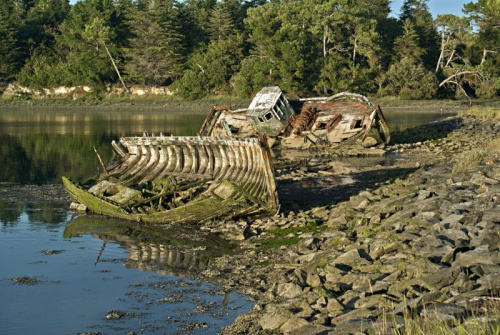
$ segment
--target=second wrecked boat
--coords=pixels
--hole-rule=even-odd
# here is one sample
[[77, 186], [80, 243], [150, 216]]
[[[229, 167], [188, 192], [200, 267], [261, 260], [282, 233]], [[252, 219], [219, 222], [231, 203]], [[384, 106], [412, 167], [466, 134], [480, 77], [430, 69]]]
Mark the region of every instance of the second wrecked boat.
[[113, 142], [113, 148], [122, 158], [119, 163], [109, 167], [99, 178], [80, 184], [63, 177], [63, 181], [67, 190], [74, 201], [82, 204], [93, 212], [130, 220], [157, 223], [197, 223], [216, 218], [227, 218], [264, 213], [275, 213], [279, 207], [274, 176], [271, 165], [270, 154], [265, 138], [237, 139], [229, 139], [194, 137], [124, 137], [117, 143]]
[[318, 98], [309, 98], [297, 100], [287, 100], [280, 88], [275, 86], [263, 88], [255, 97], [247, 109], [231, 110], [230, 106], [214, 106], [206, 118], [200, 130], [200, 135], [230, 138], [245, 138], [258, 136], [263, 134], [268, 137], [271, 146], [278, 146], [284, 149], [306, 149], [316, 146], [334, 146], [346, 142], [353, 142], [359, 139], [364, 148], [388, 143], [390, 139], [390, 133], [382, 112], [379, 106], [375, 106], [364, 96], [352, 93], [340, 93], [330, 97]]

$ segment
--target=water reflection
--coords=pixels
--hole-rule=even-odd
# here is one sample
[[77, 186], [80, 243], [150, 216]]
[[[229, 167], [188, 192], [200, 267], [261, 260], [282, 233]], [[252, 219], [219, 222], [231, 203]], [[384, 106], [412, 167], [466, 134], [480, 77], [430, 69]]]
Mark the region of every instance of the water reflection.
[[402, 111], [397, 108], [384, 108], [384, 115], [388, 123], [391, 133], [393, 133], [407, 129], [417, 127], [421, 125], [436, 121], [438, 121], [448, 117], [456, 115], [456, 113], [452, 112], [440, 112], [418, 111], [407, 111], [409, 110]]
[[20, 222], [22, 214], [25, 214], [28, 220], [32, 222], [36, 222], [44, 224], [52, 224], [64, 222], [67, 215], [67, 203], [59, 204], [35, 203], [30, 203], [10, 202], [0, 201], [0, 222], [2, 226], [10, 225], [14, 225]]
[[[61, 110], [57, 111], [35, 110], [1, 110], [0, 115], [0, 160], [2, 164], [0, 171], [0, 182], [29, 183], [41, 184], [52, 183], [59, 183], [63, 174], [76, 180], [80, 180], [99, 173], [100, 166], [92, 148], [95, 146], [105, 162], [109, 162], [113, 157], [110, 141], [125, 135], [141, 135], [145, 130], [149, 133], [171, 133], [175, 135], [196, 135], [205, 117], [205, 113], [137, 112], [118, 111], [112, 112]], [[403, 112], [389, 110], [385, 112], [391, 132], [399, 131], [453, 115], [453, 113]]]
[[73, 217], [67, 224], [63, 235], [66, 239], [85, 234], [90, 234], [106, 243], [111, 242], [117, 243], [128, 249], [128, 255], [125, 266], [167, 275], [197, 275], [206, 269], [210, 260], [225, 254], [237, 253], [237, 247], [213, 234], [207, 233], [191, 227], [174, 225], [162, 226], [155, 226], [147, 225], [91, 215]]
[[114, 157], [110, 144], [112, 140], [124, 135], [139, 135], [146, 131], [150, 133], [171, 133], [177, 135], [194, 135], [199, 129], [204, 118], [203, 114], [144, 112], [95, 112], [87, 111], [83, 112], [67, 111], [17, 111], [0, 111], [0, 157], [3, 167], [0, 171], [0, 182], [27, 183], [43, 184], [50, 183], [59, 183], [62, 174], [79, 180], [99, 173], [99, 163], [92, 147], [96, 147], [104, 161], [108, 162]]
[[[166, 334], [183, 333], [197, 325], [203, 325], [195, 334], [215, 334], [221, 327], [231, 324], [237, 316], [250, 310], [253, 304], [245, 297], [211, 284], [179, 277], [178, 274], [195, 277], [205, 269], [211, 258], [226, 252], [235, 252], [233, 247], [211, 235], [179, 227], [143, 227], [139, 225], [87, 216], [70, 218], [65, 205], [51, 203], [27, 204], [0, 202], [0, 295], [2, 299], [0, 306], [0, 334], [59, 334], [92, 333], [119, 334], [131, 333]], [[109, 310], [122, 311], [124, 317], [117, 320], [105, 318]], [[26, 278], [29, 285], [15, 279]]]

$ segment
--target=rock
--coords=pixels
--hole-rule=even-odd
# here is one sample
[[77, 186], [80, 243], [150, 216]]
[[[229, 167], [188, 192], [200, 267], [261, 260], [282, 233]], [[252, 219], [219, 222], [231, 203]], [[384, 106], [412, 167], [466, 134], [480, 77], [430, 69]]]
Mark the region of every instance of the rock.
[[438, 229], [439, 234], [440, 233], [437, 237], [444, 240], [452, 242], [455, 247], [460, 248], [465, 247], [469, 245], [469, 240], [470, 240], [468, 236], [463, 230], [457, 229]]
[[499, 183], [499, 181], [498, 180], [486, 177], [483, 173], [479, 172], [473, 174], [470, 180], [470, 182], [474, 184], [475, 185], [481, 185], [485, 184], [490, 185], [495, 185]]
[[442, 240], [432, 235], [426, 235], [416, 240], [413, 244], [413, 248], [417, 251], [418, 255], [420, 255], [434, 261], [441, 261], [442, 258], [451, 252], [453, 252], [452, 246], [450, 242]]
[[310, 286], [314, 288], [318, 287], [322, 285], [322, 282], [320, 278], [317, 274], [309, 274], [307, 277], [306, 283]]
[[302, 318], [292, 317], [283, 324], [280, 328], [281, 331], [285, 334], [295, 331], [308, 325], [308, 322]]
[[318, 313], [320, 314], [317, 314], [308, 321], [311, 323], [317, 325], [328, 325], [330, 320], [329, 316], [328, 315], [323, 313]]
[[497, 205], [494, 209], [486, 210], [484, 211], [482, 216], [482, 220], [487, 221], [489, 222], [500, 223], [500, 211]]
[[478, 279], [477, 282], [478, 283], [484, 288], [494, 292], [498, 292], [496, 293], [497, 295], [500, 290], [500, 282], [499, 278], [500, 276], [500, 272], [496, 272], [498, 273], [491, 273], [484, 276]]
[[456, 256], [455, 262], [453, 262], [453, 266], [469, 267], [474, 266], [479, 264], [494, 265], [500, 265], [500, 253], [497, 251], [489, 251], [487, 246], [482, 246], [471, 251], [463, 252], [459, 252]]
[[276, 291], [277, 296], [287, 299], [291, 299], [299, 297], [302, 293], [302, 289], [299, 285], [292, 283], [280, 283], [282, 284], [278, 284]]
[[369, 200], [366, 198], [358, 195], [356, 196], [352, 196], [349, 201], [351, 207], [357, 209], [365, 209], [369, 203]]
[[364, 258], [360, 256], [358, 249], [354, 249], [352, 250], [347, 252], [341, 255], [335, 259], [332, 263], [334, 265], [346, 265], [352, 268], [370, 264], [370, 262]]
[[371, 324], [371, 328], [374, 330], [375, 334], [405, 334], [401, 330], [405, 324], [405, 317], [398, 315], [392, 315], [389, 317], [384, 315], [381, 317], [379, 319]]
[[431, 292], [425, 293], [421, 296], [417, 298], [406, 300], [402, 302], [396, 306], [393, 312], [395, 314], [403, 314], [408, 309], [415, 309], [420, 306], [426, 305], [432, 302], [437, 302], [443, 297], [443, 293], [439, 291], [434, 291], [436, 292]]
[[[331, 323], [339, 327], [342, 325], [342, 329], [350, 323], [351, 321], [364, 319], [364, 322], [371, 323], [365, 319], [371, 317], [378, 315], [377, 314], [382, 312], [382, 310], [376, 311], [372, 311], [368, 309], [363, 308], [361, 309], [356, 309], [341, 315], [331, 320]], [[359, 327], [356, 331], [360, 331]]]
[[111, 310], [113, 311], [107, 311], [107, 312], [104, 318], [107, 320], [118, 320], [126, 316], [126, 312], [115, 310]]
[[415, 209], [411, 208], [406, 208], [402, 210], [389, 217], [389, 218], [384, 220], [384, 223], [389, 225], [399, 223], [404, 221], [407, 219], [414, 217], [416, 213]]
[[[375, 146], [379, 143], [378, 142], [374, 137], [366, 137], [362, 144], [364, 146], [362, 147], [369, 148]], [[385, 152], [384, 153], [385, 155]]]
[[393, 308], [394, 304], [393, 300], [388, 299], [383, 295], [379, 294], [375, 294], [361, 299], [355, 302], [354, 306], [357, 308], [375, 309], [373, 308], [380, 309], [390, 310]]
[[327, 221], [329, 217], [330, 212], [327, 208], [323, 207], [316, 207], [311, 210], [311, 215], [315, 217], [316, 218], [323, 219], [321, 220]]
[[328, 302], [326, 308], [328, 312], [333, 312], [342, 311], [344, 308], [344, 306], [336, 299], [332, 297], [328, 299]]
[[346, 225], [348, 221], [347, 220], [345, 215], [343, 214], [339, 216], [330, 216], [326, 224], [329, 227], [334, 228], [338, 227], [342, 225]]
[[304, 334], [310, 335], [308, 334], [315, 335], [325, 335], [329, 334], [329, 330], [331, 330], [331, 328], [319, 325], [308, 324], [304, 326], [288, 333], [288, 335], [306, 335]]
[[323, 296], [320, 296], [315, 303], [311, 305], [312, 308], [318, 311], [322, 311], [326, 309], [327, 305], [327, 298]]
[[442, 289], [442, 288], [453, 284], [461, 271], [460, 268], [453, 267], [451, 268], [446, 268], [436, 273], [431, 274], [423, 277], [422, 280], [430, 286], [438, 290]]
[[432, 304], [426, 305], [420, 313], [422, 316], [432, 322], [435, 321], [449, 321], [453, 322], [459, 317], [464, 316], [467, 312], [465, 308], [458, 306], [454, 304], [438, 303], [434, 303]]
[[446, 218], [441, 221], [441, 225], [442, 225], [447, 228], [450, 227], [462, 228], [461, 227], [464, 219], [464, 215], [453, 214], [446, 217]]
[[482, 276], [490, 274], [500, 273], [500, 266], [496, 265], [491, 265], [482, 264], [475, 266], [471, 267], [472, 272], [479, 276]]
[[265, 330], [274, 330], [280, 328], [282, 325], [293, 317], [292, 313], [288, 311], [280, 309], [278, 309], [271, 312], [265, 313], [259, 320], [259, 325]]
[[308, 302], [304, 300], [300, 300], [300, 302], [292, 304], [292, 310], [290, 311], [294, 312], [294, 315], [301, 318], [309, 318], [313, 316], [315, 312], [311, 307]]
[[424, 212], [419, 212], [415, 217], [415, 219], [420, 219], [425, 221], [431, 224], [434, 224], [440, 221], [437, 219], [439, 218], [439, 214], [438, 214], [434, 211], [426, 211]]
[[433, 193], [427, 190], [420, 190], [418, 193], [417, 200], [420, 201], [424, 200], [430, 197], [431, 197], [432, 194]]
[[76, 208], [77, 211], [82, 212], [87, 212], [88, 210], [87, 206], [83, 204], [78, 204], [78, 206]]

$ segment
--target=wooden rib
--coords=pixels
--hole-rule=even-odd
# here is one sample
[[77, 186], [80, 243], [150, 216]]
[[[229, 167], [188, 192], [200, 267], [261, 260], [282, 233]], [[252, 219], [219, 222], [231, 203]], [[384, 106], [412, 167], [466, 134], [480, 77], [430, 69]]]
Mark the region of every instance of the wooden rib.
[[149, 174], [153, 168], [157, 165], [159, 161], [159, 157], [158, 148], [157, 146], [150, 145], [146, 148], [149, 150], [149, 157], [150, 157], [149, 161], [144, 167], [144, 168], [137, 172], [129, 181], [134, 182], [141, 179]]
[[174, 150], [171, 145], [166, 147], [167, 152], [166, 156], [168, 157], [165, 167], [162, 171], [159, 176], [159, 178], [164, 178], [165, 176], [170, 175], [173, 170], [174, 170], [175, 166], [177, 163], [177, 157]]
[[199, 173], [205, 173], [210, 172], [209, 170], [209, 166], [208, 161], [209, 163], [209, 158], [207, 148], [207, 146], [203, 144], [204, 145], [201, 145], [198, 151], [199, 159], [199, 168], [198, 166]]
[[185, 143], [182, 147], [183, 163], [182, 170], [179, 172], [186, 173], [195, 173], [197, 172], [192, 170], [193, 156], [194, 154], [192, 150], [192, 146], [189, 145], [189, 143]]
[[160, 146], [158, 147], [159, 155], [158, 163], [155, 167], [151, 173], [144, 178], [141, 182], [143, 182], [152, 181], [158, 178], [161, 172], [165, 167], [168, 161], [168, 156], [166, 155], [167, 149], [168, 148]]
[[126, 160], [114, 169], [107, 172], [111, 176], [120, 175], [127, 172], [127, 171], [135, 166], [140, 159], [140, 155], [134, 155], [129, 155]]
[[119, 177], [119, 179], [123, 180], [127, 180], [129, 177], [133, 176], [146, 165], [149, 160], [150, 156], [150, 153], [148, 149], [143, 145], [140, 146], [141, 150], [141, 157], [139, 161], [134, 167], [135, 168], [131, 169], [126, 173]]

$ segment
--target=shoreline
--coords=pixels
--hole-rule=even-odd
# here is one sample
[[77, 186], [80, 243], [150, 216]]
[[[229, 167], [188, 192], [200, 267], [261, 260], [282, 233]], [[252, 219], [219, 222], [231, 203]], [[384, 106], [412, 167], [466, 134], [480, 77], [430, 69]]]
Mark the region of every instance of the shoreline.
[[[12, 100], [0, 99], [0, 111], [5, 110], [47, 110], [45, 109], [55, 110], [67, 109], [74, 110], [95, 110], [112, 111], [118, 108], [128, 111], [153, 111], [184, 112], [195, 113], [208, 112], [214, 105], [230, 105], [234, 108], [246, 108], [250, 103], [252, 99], [245, 99], [229, 97], [218, 97], [196, 100], [159, 99], [149, 98], [128, 99], [78, 100], [54, 99]], [[381, 106], [382, 110], [392, 111], [396, 110], [403, 113], [408, 112], [446, 113], [467, 110], [476, 107], [486, 108], [491, 107], [496, 108], [500, 107], [500, 100], [482, 100], [474, 101], [472, 106], [465, 101], [455, 100], [400, 100], [385, 98], [369, 97], [372, 102]]]

